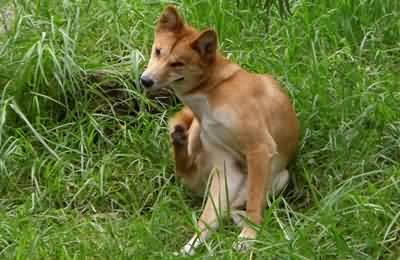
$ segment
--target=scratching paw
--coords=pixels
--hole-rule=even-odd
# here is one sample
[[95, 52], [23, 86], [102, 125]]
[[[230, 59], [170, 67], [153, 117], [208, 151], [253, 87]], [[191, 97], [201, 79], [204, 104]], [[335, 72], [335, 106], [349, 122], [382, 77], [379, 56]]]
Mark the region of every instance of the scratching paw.
[[181, 125], [176, 125], [173, 130], [171, 134], [172, 143], [175, 145], [183, 145], [187, 143], [187, 139], [188, 139], [185, 127]]

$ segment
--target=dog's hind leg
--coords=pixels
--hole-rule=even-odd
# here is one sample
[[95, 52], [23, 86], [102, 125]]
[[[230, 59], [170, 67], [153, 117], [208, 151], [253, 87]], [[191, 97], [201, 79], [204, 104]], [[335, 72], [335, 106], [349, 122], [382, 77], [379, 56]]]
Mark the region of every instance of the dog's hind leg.
[[217, 168], [210, 175], [211, 182], [207, 196], [207, 200], [203, 211], [197, 223], [197, 233], [185, 244], [180, 253], [187, 255], [193, 255], [195, 249], [201, 245], [209, 236], [211, 231], [215, 230], [218, 226], [220, 218], [224, 217], [231, 207], [231, 202], [236, 196], [241, 187], [244, 183], [245, 177], [237, 167], [233, 160], [229, 158], [226, 160], [220, 161]]
[[274, 174], [274, 178], [272, 184], [272, 196], [278, 195], [280, 192], [284, 190], [288, 183], [289, 179], [289, 174], [288, 170], [284, 169], [278, 173]]

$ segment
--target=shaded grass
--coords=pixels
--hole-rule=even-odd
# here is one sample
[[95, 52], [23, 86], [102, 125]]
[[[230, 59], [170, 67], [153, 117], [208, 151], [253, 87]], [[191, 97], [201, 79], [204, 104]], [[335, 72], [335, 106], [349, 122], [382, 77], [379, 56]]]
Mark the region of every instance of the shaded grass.
[[[180, 248], [192, 232], [193, 217], [200, 212], [200, 200], [192, 197], [174, 178], [166, 127], [167, 116], [176, 108], [156, 104], [143, 95], [135, 83], [149, 54], [154, 21], [164, 5], [142, 1], [8, 1], [8, 5], [14, 6], [16, 16], [10, 32], [0, 35], [0, 179], [0, 254], [5, 258], [31, 259], [110, 258], [173, 258], [172, 253]], [[302, 140], [298, 157], [292, 168], [294, 189], [273, 202], [265, 212], [265, 219], [255, 249], [255, 258], [372, 258], [395, 259], [399, 256], [400, 167], [399, 74], [400, 4], [395, 1], [292, 1], [293, 15], [284, 19], [276, 8], [270, 9], [270, 19], [265, 20], [267, 11], [249, 1], [216, 1], [187, 0], [177, 2], [186, 19], [198, 27], [214, 27], [218, 32], [222, 48], [226, 55], [249, 70], [276, 75], [292, 98], [302, 124]], [[249, 258], [247, 254], [237, 254], [230, 249], [239, 231], [227, 221], [198, 254], [226, 258]], [[120, 94], [112, 95], [107, 90], [118, 90]], [[108, 75], [98, 80], [99, 73]]]

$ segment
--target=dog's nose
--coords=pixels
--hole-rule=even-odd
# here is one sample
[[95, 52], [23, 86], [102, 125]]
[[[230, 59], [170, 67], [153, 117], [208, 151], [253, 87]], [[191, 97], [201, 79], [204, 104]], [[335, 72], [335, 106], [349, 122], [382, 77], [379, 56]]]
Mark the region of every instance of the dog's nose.
[[149, 87], [153, 86], [154, 82], [150, 77], [143, 75], [140, 77], [140, 81], [142, 85], [146, 88], [151, 88]]

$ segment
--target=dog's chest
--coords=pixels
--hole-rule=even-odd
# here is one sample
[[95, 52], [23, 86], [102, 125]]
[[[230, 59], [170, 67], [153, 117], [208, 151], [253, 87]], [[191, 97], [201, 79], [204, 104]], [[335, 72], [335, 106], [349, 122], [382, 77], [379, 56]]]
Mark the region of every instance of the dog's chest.
[[233, 133], [236, 124], [236, 120], [235, 116], [229, 108], [225, 105], [220, 106], [215, 108], [211, 106], [206, 96], [200, 95], [194, 95], [189, 97], [185, 98], [184, 102], [188, 105], [199, 118], [201, 123], [201, 137], [203, 142], [210, 143], [217, 145], [233, 153], [237, 153], [238, 148], [237, 139]]

